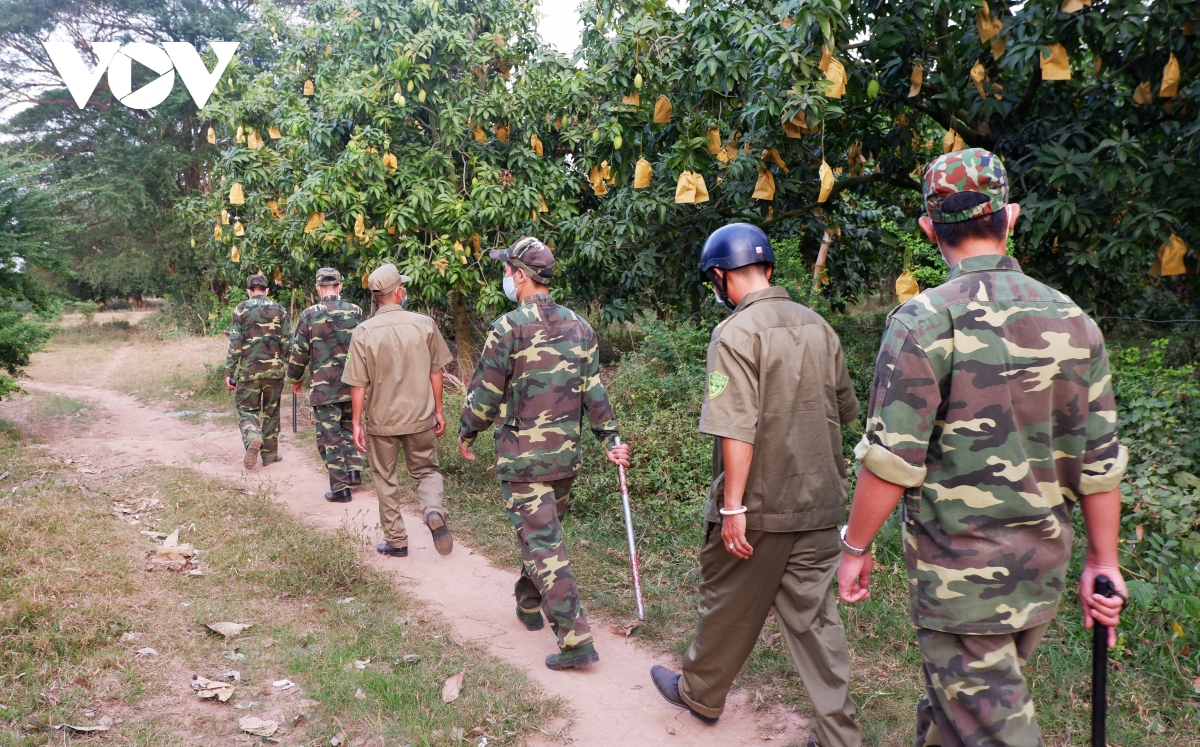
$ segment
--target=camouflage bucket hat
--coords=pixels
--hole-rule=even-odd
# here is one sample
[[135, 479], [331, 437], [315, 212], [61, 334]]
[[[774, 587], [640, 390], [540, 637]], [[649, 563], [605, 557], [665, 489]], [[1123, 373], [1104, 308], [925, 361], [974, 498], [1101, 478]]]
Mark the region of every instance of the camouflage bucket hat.
[[524, 271], [527, 276], [543, 284], [548, 284], [554, 275], [553, 268], [556, 263], [551, 250], [541, 241], [532, 237], [523, 237], [514, 242], [507, 250], [493, 250], [488, 253], [491, 258], [507, 262]]
[[[928, 215], [934, 223], [957, 223], [980, 216], [997, 212], [1007, 205], [1009, 189], [1006, 169], [997, 155], [980, 148], [971, 148], [942, 155], [929, 166], [924, 175], [923, 184], [923, 193]], [[945, 212], [942, 207], [948, 197], [963, 192], [975, 192], [989, 197], [987, 201], [967, 209], [954, 212]]]
[[251, 275], [247, 278], [246, 285], [247, 289], [254, 288], [261, 288], [265, 289], [269, 288], [269, 283], [267, 277], [263, 274], [257, 273]]
[[342, 283], [342, 277], [340, 273], [337, 269], [325, 267], [318, 270], [316, 274], [316, 285], [337, 285]]

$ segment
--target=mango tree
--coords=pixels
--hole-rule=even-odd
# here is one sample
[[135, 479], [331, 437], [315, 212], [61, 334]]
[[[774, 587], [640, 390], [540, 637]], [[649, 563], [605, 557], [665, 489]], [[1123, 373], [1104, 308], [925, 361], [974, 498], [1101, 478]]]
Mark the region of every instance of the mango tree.
[[585, 110], [586, 91], [581, 73], [539, 45], [533, 6], [492, 0], [350, 2], [323, 2], [304, 9], [304, 21], [288, 23], [282, 10], [264, 5], [262, 22], [252, 29], [252, 51], [231, 67], [230, 84], [213, 97], [213, 137], [222, 147], [207, 200], [189, 205], [208, 242], [230, 257], [220, 272], [232, 277], [263, 270], [285, 284], [310, 284], [313, 270], [322, 265], [338, 267], [358, 285], [377, 266], [392, 260], [412, 279], [412, 298], [453, 315], [460, 373], [472, 370], [470, 306], [484, 311], [501, 305], [500, 268], [485, 254], [529, 232], [554, 243], [557, 223], [578, 214], [580, 180], [569, 164], [587, 131], [571, 112]]

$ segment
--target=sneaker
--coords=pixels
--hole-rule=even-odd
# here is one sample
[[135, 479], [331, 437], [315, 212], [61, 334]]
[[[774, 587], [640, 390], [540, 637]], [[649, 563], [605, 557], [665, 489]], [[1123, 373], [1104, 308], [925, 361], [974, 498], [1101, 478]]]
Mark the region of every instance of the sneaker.
[[661, 695], [670, 703], [680, 708], [687, 710], [703, 722], [707, 724], [714, 724], [718, 719], [705, 716], [693, 710], [681, 697], [679, 686], [681, 675], [661, 665], [654, 665], [651, 670], [652, 681]]
[[258, 461], [259, 453], [262, 447], [262, 441], [259, 439], [254, 439], [247, 447], [243, 462], [244, 468], [248, 470], [254, 468]]
[[595, 649], [594, 644], [589, 642], [580, 646], [566, 648], [547, 657], [545, 661], [547, 667], [555, 672], [571, 668], [581, 667], [598, 661], [599, 657]]
[[352, 499], [349, 487], [344, 487], [338, 490], [325, 493], [325, 499], [330, 502], [339, 503], [349, 503]]
[[408, 554], [408, 547], [393, 547], [385, 542], [377, 545], [376, 549], [379, 554], [391, 557], [406, 557]]
[[544, 619], [540, 610], [533, 613], [527, 613], [522, 611], [519, 605], [516, 610], [516, 614], [521, 623], [530, 631], [537, 631], [544, 628]]
[[358, 486], [362, 484], [361, 475], [358, 470], [351, 470], [347, 472], [347, 484], [351, 486]]
[[453, 548], [453, 538], [446, 524], [444, 517], [440, 513], [434, 512], [429, 514], [427, 519], [427, 523], [431, 531], [435, 548], [440, 555], [445, 556], [449, 555]]

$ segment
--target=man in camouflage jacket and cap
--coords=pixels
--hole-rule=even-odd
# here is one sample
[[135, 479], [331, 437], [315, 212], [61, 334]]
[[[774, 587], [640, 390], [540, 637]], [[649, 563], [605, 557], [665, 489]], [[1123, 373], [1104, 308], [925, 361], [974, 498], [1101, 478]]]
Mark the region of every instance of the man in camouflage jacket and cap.
[[298, 318], [288, 364], [287, 377], [297, 395], [301, 392], [305, 367], [311, 371], [311, 389], [309, 400], [314, 415], [317, 447], [326, 465], [330, 483], [330, 492], [326, 494], [327, 501], [344, 502], [350, 498], [350, 487], [361, 484], [362, 454], [353, 446], [351, 388], [341, 380], [354, 328], [362, 321], [362, 308], [339, 298], [343, 281], [339, 271], [333, 268], [320, 268], [316, 275], [316, 286], [319, 302], [305, 309]]
[[285, 309], [268, 297], [268, 280], [264, 274], [252, 274], [247, 280], [248, 299], [236, 306], [231, 325], [225, 375], [227, 390], [234, 391], [240, 429], [245, 449], [244, 467], [251, 470], [256, 464], [260, 454], [264, 466], [281, 461], [278, 451], [278, 438], [280, 427], [280, 401], [285, 373], [289, 326]]
[[489, 256], [505, 262], [504, 286], [507, 297], [520, 305], [492, 324], [462, 412], [459, 439], [460, 453], [470, 461], [476, 457], [469, 449], [477, 435], [496, 421], [496, 468], [507, 512], [517, 533], [524, 564], [515, 588], [518, 618], [530, 631], [543, 628], [543, 610], [558, 638], [560, 652], [547, 657], [546, 663], [553, 671], [582, 666], [599, 660], [562, 541], [561, 518], [568, 508], [571, 487], [581, 468], [581, 427], [584, 417], [607, 452], [609, 461], [628, 467], [629, 446], [616, 444], [618, 434], [615, 416], [600, 378], [596, 334], [584, 319], [554, 302], [548, 292], [555, 261], [549, 248], [535, 238], [519, 238], [508, 250], [493, 250]]
[[[918, 707], [916, 745], [1023, 747], [1043, 744], [1023, 669], [1056, 613], [1064, 589], [1073, 536], [1071, 510], [1079, 503], [1087, 532], [1087, 554], [1079, 584], [1085, 624], [1117, 625], [1126, 590], [1117, 563], [1121, 479], [1129, 456], [1117, 437], [1115, 404], [1104, 340], [1099, 328], [1069, 298], [1023, 274], [1016, 260], [1006, 255], [1006, 240], [1019, 214], [1019, 205], [1009, 203], [1006, 171], [994, 153], [970, 148], [939, 157], [926, 171], [923, 187], [928, 214], [919, 223], [952, 268], [946, 282], [911, 299], [892, 313], [878, 357], [865, 434], [855, 454], [862, 462], [848, 525], [843, 529], [839, 592], [851, 604], [868, 598], [872, 538], [901, 499], [910, 606], [924, 668], [926, 695]], [[1110, 578], [1120, 595], [1109, 599], [1093, 592], [1100, 575]]]

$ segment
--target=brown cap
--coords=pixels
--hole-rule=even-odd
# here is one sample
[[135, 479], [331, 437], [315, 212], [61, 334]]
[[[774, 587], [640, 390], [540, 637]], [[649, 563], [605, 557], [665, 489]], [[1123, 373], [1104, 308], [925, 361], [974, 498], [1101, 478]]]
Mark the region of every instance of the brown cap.
[[401, 285], [411, 282], [411, 278], [400, 273], [394, 264], [389, 263], [381, 266], [371, 273], [368, 278], [368, 289], [375, 295], [385, 295], [392, 292]]
[[342, 283], [342, 277], [340, 273], [337, 269], [325, 267], [318, 270], [316, 274], [316, 285], [338, 285]]
[[493, 250], [488, 253], [491, 258], [507, 262], [524, 271], [527, 276], [542, 284], [548, 284], [554, 275], [553, 268], [556, 263], [551, 250], [541, 241], [532, 237], [521, 237], [505, 250]]
[[265, 289], [269, 288], [269, 283], [267, 277], [263, 274], [257, 273], [251, 275], [247, 278], [246, 285], [247, 289], [254, 288], [261, 288]]

